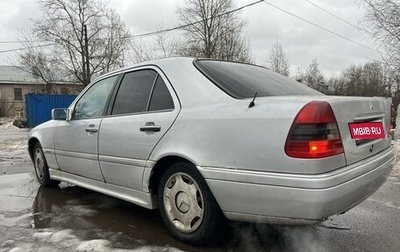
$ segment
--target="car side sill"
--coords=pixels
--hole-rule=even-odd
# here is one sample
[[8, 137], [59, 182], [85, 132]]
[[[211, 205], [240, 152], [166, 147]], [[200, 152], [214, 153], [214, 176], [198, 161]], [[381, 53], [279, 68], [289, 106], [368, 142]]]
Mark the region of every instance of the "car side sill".
[[59, 180], [77, 185], [84, 188], [105, 194], [114, 197], [130, 202], [149, 209], [155, 209], [157, 205], [153, 202], [151, 194], [111, 184], [99, 181], [94, 180], [76, 175], [64, 172], [59, 170], [49, 169], [51, 179]]

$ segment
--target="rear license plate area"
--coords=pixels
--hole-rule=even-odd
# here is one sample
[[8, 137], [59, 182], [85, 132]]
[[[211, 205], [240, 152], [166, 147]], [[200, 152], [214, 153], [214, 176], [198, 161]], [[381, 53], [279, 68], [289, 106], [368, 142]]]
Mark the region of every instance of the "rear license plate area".
[[385, 134], [382, 122], [367, 122], [365, 123], [349, 123], [349, 127], [351, 135], [351, 138], [356, 140], [357, 141], [364, 140], [368, 140], [381, 139], [385, 138]]

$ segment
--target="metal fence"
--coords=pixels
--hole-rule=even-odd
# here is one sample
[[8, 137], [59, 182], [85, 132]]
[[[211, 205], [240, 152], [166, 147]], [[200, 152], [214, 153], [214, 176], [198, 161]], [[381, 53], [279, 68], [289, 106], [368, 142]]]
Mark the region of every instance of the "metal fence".
[[67, 108], [72, 102], [76, 97], [76, 95], [65, 95], [43, 94], [25, 94], [26, 115], [27, 123], [28, 127], [32, 128], [38, 125], [51, 119], [51, 110], [55, 108]]

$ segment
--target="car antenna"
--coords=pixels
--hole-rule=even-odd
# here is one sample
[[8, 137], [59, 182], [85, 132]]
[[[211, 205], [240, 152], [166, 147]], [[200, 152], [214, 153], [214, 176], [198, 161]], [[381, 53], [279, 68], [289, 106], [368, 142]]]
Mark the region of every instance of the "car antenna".
[[254, 102], [256, 98], [258, 93], [256, 92], [253, 98], [248, 107], [249, 108], [250, 108], [254, 107], [255, 103], [256, 102]]

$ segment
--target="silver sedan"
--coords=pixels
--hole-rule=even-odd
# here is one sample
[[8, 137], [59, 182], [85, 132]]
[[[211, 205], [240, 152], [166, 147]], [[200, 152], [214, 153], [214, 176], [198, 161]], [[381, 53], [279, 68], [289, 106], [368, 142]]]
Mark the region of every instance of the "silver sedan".
[[227, 220], [281, 224], [311, 224], [324, 221], [330, 216], [347, 211], [368, 197], [384, 183], [395, 162], [395, 151], [389, 135], [390, 105], [384, 98], [338, 97], [326, 96], [299, 83], [259, 66], [215, 60], [186, 58], [171, 58], [140, 64], [109, 73], [96, 79], [79, 95], [69, 108], [52, 110], [52, 120], [31, 129], [29, 137], [29, 149], [39, 183], [47, 187], [64, 181], [119, 198], [150, 209], [159, 208], [165, 225], [175, 237], [191, 244], [201, 245], [218, 238]]

